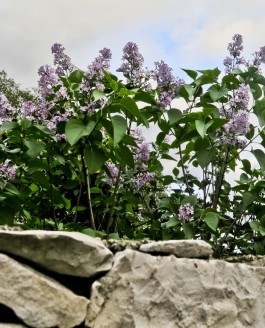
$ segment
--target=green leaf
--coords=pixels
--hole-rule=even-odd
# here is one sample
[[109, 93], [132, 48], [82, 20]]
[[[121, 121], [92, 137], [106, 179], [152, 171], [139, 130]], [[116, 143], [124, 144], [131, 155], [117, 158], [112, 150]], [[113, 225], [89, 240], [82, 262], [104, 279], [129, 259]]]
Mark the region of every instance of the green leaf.
[[156, 103], [156, 102], [154, 98], [150, 93], [142, 91], [139, 92], [138, 91], [134, 97], [134, 100], [136, 101], [140, 101], [153, 105], [157, 104]]
[[216, 231], [218, 226], [219, 220], [219, 215], [217, 213], [213, 212], [207, 212], [204, 218], [204, 220], [208, 227], [209, 227], [214, 231]]
[[198, 162], [201, 167], [201, 168], [205, 168], [214, 158], [216, 154], [216, 152], [215, 148], [212, 147], [211, 149], [206, 149], [202, 150], [197, 153], [197, 158]]
[[149, 126], [149, 124], [147, 120], [144, 116], [142, 116], [141, 112], [140, 112], [136, 103], [133, 99], [129, 97], [126, 97], [121, 100], [120, 104], [130, 112], [136, 119], [146, 127], [148, 128]]
[[193, 79], [197, 79], [196, 78], [198, 74], [197, 72], [193, 70], [185, 69], [182, 68], [182, 69], [186, 74], [187, 72], [187, 75]]
[[196, 120], [195, 123], [195, 125], [196, 129], [202, 138], [204, 138], [208, 128], [212, 125], [213, 121], [209, 121], [209, 122], [205, 124], [204, 122], [200, 120]]
[[111, 233], [108, 235], [108, 239], [120, 240], [119, 234], [117, 233]]
[[78, 69], [78, 70], [73, 71], [73, 72], [69, 75], [68, 80], [73, 83], [81, 83], [83, 76], [84, 76], [84, 72]]
[[125, 119], [122, 116], [116, 115], [112, 117], [111, 116], [111, 120], [113, 128], [113, 136], [114, 147], [116, 147], [126, 133], [127, 128], [127, 124]]
[[134, 158], [132, 153], [130, 149], [126, 146], [120, 143], [118, 151], [121, 159], [125, 164], [132, 168], [134, 168], [135, 164], [134, 163]]
[[27, 155], [32, 158], [36, 158], [41, 152], [42, 151], [46, 148], [45, 145], [32, 140], [24, 140], [24, 143], [28, 149], [26, 152]]
[[197, 197], [196, 195], [192, 195], [190, 196], [186, 196], [181, 202], [181, 204], [185, 204], [189, 203], [190, 205], [195, 206], [197, 202]]
[[258, 221], [250, 221], [249, 224], [252, 230], [255, 231], [259, 232], [260, 224], [260, 222]]
[[96, 172], [103, 166], [107, 159], [103, 150], [97, 147], [93, 146], [87, 146], [85, 149], [84, 156], [85, 154], [85, 159], [88, 170], [90, 174], [92, 174]]
[[215, 85], [213, 86], [212, 87], [208, 89], [209, 93], [210, 96], [213, 101], [215, 102], [224, 96], [227, 95], [228, 91], [229, 91], [225, 86], [221, 86], [221, 88], [218, 86]]
[[8, 182], [5, 187], [5, 191], [6, 190], [12, 194], [17, 195], [19, 195], [19, 191], [18, 190], [12, 183]]
[[173, 109], [169, 109], [167, 113], [168, 114], [169, 124], [172, 125], [179, 121], [182, 117], [182, 113], [179, 109], [171, 108]]
[[106, 96], [104, 92], [100, 90], [94, 90], [92, 93], [95, 101], [96, 101], [105, 97]]
[[65, 134], [68, 141], [71, 146], [72, 146], [79, 141], [81, 137], [90, 135], [95, 127], [96, 123], [94, 121], [90, 121], [86, 126], [81, 119], [72, 119], [67, 122], [65, 129]]
[[171, 228], [177, 226], [179, 223], [179, 221], [176, 216], [174, 216], [170, 218], [166, 224], [166, 228]]
[[264, 152], [260, 149], [254, 149], [256, 150], [252, 150], [252, 152], [256, 158], [259, 164], [262, 171], [265, 171], [265, 156]]
[[195, 233], [194, 231], [194, 227], [189, 223], [183, 223], [183, 229], [185, 236], [186, 239], [190, 239], [194, 238]]

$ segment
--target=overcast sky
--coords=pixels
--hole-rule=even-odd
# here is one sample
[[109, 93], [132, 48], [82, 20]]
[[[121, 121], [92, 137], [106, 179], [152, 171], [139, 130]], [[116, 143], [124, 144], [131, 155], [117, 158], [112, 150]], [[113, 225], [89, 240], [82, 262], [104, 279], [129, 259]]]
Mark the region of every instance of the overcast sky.
[[71, 57], [74, 64], [83, 70], [98, 55], [98, 51], [105, 47], [111, 48], [113, 55], [111, 68], [112, 72], [118, 67], [121, 61], [123, 46], [129, 41], [136, 42], [145, 59], [146, 66], [152, 69], [154, 61], [165, 60], [174, 70], [175, 75], [182, 75], [180, 68], [199, 69], [213, 68], [217, 66], [222, 68], [222, 62], [227, 53], [227, 45], [235, 33], [242, 34], [245, 47], [245, 54], [249, 55], [265, 44], [265, 21], [264, 17], [265, 7], [265, 0], [188, 0], [56, 0], [0, 0], [0, 70], [3, 69], [24, 88], [36, 86], [38, 78], [37, 71], [40, 66], [46, 64], [52, 64], [53, 59], [50, 49], [53, 43], [61, 43], [66, 49], [66, 53]]

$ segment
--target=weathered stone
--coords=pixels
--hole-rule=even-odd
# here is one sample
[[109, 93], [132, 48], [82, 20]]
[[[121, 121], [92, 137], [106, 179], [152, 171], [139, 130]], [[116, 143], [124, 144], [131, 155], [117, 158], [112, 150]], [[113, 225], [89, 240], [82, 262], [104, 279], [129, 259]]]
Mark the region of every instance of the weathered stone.
[[50, 327], [69, 328], [80, 324], [84, 321], [86, 314], [87, 306], [89, 302], [86, 298], [77, 296], [69, 290], [55, 281], [25, 265], [23, 265], [4, 254], [0, 254], [0, 303], [12, 309], [18, 318], [19, 318], [27, 325], [37, 328]]
[[105, 247], [103, 243], [99, 240], [78, 232], [39, 231], [0, 231], [0, 251], [5, 252], [19, 256], [29, 260], [45, 268], [58, 273], [83, 277], [92, 277], [101, 272], [107, 271], [112, 267], [113, 255], [109, 249]]
[[116, 328], [120, 327], [133, 328], [159, 328], [163, 327], [172, 328], [241, 328], [245, 327], [264, 328], [265, 316], [264, 308], [265, 304], [265, 268], [248, 266], [244, 264], [233, 264], [218, 260], [186, 259], [173, 256], [155, 256], [131, 250], [126, 250], [115, 255], [113, 268], [108, 273], [93, 284], [91, 299], [86, 320], [86, 327], [101, 328]]
[[169, 240], [167, 241], [162, 241], [154, 242], [146, 244], [142, 244], [139, 249], [142, 252], [150, 253], [167, 254], [172, 254], [178, 257], [183, 258], [209, 258], [210, 255], [212, 255], [212, 250], [211, 246], [207, 243], [201, 240]]

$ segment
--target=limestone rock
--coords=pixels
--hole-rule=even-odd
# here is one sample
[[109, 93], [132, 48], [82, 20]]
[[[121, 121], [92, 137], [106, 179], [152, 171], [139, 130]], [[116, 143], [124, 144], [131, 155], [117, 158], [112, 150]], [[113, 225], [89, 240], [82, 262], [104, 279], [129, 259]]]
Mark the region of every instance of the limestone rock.
[[248, 266], [244, 264], [234, 264], [216, 260], [210, 260], [178, 258], [172, 255], [168, 256], [155, 256], [128, 249], [115, 255], [113, 268], [107, 274], [92, 285], [92, 293], [86, 320], [86, 327], [101, 328], [116, 328], [120, 327], [133, 328], [159, 328], [163, 327], [172, 328], [239, 328], [245, 327], [264, 328], [265, 316], [264, 308], [265, 304], [265, 268]]
[[99, 240], [78, 232], [39, 231], [8, 231], [0, 230], [0, 251], [16, 255], [29, 260], [45, 268], [58, 273], [83, 277], [92, 277], [101, 272], [107, 271], [111, 268], [113, 260], [113, 255], [109, 249], [105, 247], [103, 243]]
[[19, 318], [27, 325], [37, 328], [50, 327], [69, 328], [80, 324], [84, 321], [86, 314], [87, 306], [89, 302], [86, 298], [77, 296], [66, 288], [50, 278], [45, 276], [29, 267], [18, 262], [4, 254], [0, 254], [0, 303], [12, 309], [18, 318]]
[[168, 254], [172, 254], [178, 257], [183, 258], [209, 258], [210, 255], [212, 255], [212, 250], [211, 246], [207, 243], [201, 240], [169, 240], [167, 241], [162, 241], [154, 242], [146, 244], [142, 244], [139, 249], [142, 252], [151, 253]]

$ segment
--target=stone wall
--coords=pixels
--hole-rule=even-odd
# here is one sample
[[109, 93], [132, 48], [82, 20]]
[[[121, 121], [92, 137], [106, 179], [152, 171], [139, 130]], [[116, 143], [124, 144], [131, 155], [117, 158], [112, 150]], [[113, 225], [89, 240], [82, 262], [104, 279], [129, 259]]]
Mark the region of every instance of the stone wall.
[[0, 327], [39, 327], [44, 328], [53, 327], [66, 328], [70, 327], [121, 328], [193, 328], [198, 327], [233, 328], [250, 327], [265, 328], [265, 270], [263, 259], [259, 259], [254, 263], [231, 263], [211, 258], [212, 251], [210, 246], [202, 241], [166, 241], [162, 242], [134, 241], [102, 241], [77, 232], [17, 231], [0, 230]]

